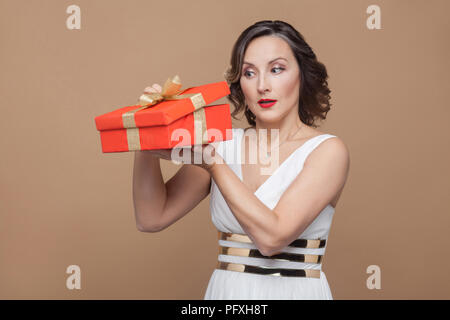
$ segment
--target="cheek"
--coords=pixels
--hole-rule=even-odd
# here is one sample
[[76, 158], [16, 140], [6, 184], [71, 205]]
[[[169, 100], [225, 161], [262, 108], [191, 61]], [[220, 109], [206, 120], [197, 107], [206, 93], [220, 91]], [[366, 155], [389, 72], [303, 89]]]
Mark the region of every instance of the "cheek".
[[241, 80], [240, 83], [241, 88], [243, 93], [246, 98], [249, 98], [251, 95], [251, 89], [249, 83], [244, 80]]
[[299, 87], [300, 83], [299, 79], [294, 76], [292, 77], [287, 77], [280, 82], [279, 91], [285, 96], [291, 98], [295, 98], [299, 93]]

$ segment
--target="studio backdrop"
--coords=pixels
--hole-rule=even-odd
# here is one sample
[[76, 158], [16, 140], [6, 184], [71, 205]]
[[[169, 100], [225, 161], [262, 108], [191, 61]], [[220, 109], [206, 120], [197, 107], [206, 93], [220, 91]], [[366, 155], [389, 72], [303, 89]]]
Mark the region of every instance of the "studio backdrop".
[[[50, 1], [0, 0], [0, 86], [1, 106], [0, 129], [0, 299], [202, 299], [212, 272], [216, 266], [218, 250], [217, 231], [211, 220], [208, 197], [182, 219], [158, 234], [137, 231], [132, 195], [133, 152], [103, 153], [94, 117], [122, 107], [133, 105], [146, 87], [178, 74], [185, 88], [224, 80], [224, 73], [230, 64], [232, 46], [243, 29], [260, 20], [281, 20], [289, 23], [302, 33], [328, 71], [332, 107], [319, 130], [340, 137], [349, 148], [351, 161], [349, 177], [335, 212], [322, 268], [327, 276], [334, 299], [450, 299], [450, 287], [449, 229], [450, 220], [449, 189], [450, 185], [449, 72], [449, 20], [450, 2], [445, 0], [420, 1], [416, 0], [238, 1], [108, 1], [104, 0]], [[181, 166], [161, 159], [164, 180], [171, 178]], [[249, 126], [245, 118], [233, 119], [233, 127], [241, 128]], [[229, 103], [225, 96], [214, 103]]]

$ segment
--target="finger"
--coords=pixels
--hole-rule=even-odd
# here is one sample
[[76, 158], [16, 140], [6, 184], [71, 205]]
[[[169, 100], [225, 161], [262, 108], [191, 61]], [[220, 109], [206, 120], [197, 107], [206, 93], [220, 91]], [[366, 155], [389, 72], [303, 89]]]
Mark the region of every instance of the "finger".
[[214, 158], [215, 156], [215, 151], [216, 151], [213, 145], [209, 144], [206, 144], [202, 145], [202, 152], [205, 158]]
[[147, 87], [144, 89], [144, 93], [155, 93], [157, 92], [155, 88], [151, 87]]
[[198, 153], [202, 152], [202, 146], [200, 145], [194, 144], [196, 145], [193, 145], [191, 149], [193, 151], [191, 152]]
[[161, 92], [162, 91], [162, 87], [158, 84], [156, 83], [151, 86], [158, 92]]
[[171, 151], [171, 149], [155, 149], [155, 150], [160, 156], [165, 158], [166, 159], [170, 159]]

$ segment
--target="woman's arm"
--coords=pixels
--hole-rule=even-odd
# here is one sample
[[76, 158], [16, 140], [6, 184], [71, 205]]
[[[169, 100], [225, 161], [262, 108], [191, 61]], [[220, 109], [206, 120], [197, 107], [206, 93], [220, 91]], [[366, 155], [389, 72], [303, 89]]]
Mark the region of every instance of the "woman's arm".
[[232, 212], [249, 237], [263, 255], [269, 256], [278, 252], [297, 238], [312, 222], [317, 216], [332, 200], [344, 186], [349, 171], [349, 155], [346, 145], [337, 137], [321, 143], [308, 157], [301, 172], [286, 190], [275, 208], [271, 210], [266, 206], [250, 191], [227, 165], [217, 163], [208, 169]]
[[144, 232], [157, 232], [166, 228], [181, 218], [189, 212], [202, 200], [209, 194], [211, 180], [208, 171], [198, 166], [188, 164], [184, 164], [171, 179], [164, 183], [160, 166], [160, 156], [157, 152], [165, 152], [164, 156], [168, 158], [170, 150], [136, 151], [135, 156], [133, 174], [133, 199], [137, 230]]
[[[171, 160], [171, 149], [158, 149], [156, 150], [136, 151], [135, 156], [133, 174], [133, 198], [137, 230], [144, 232], [157, 232], [166, 228], [184, 216], [209, 194], [211, 181], [210, 174], [203, 167], [189, 164], [183, 165], [179, 171], [168, 181], [164, 184], [160, 166], [160, 158]], [[144, 89], [144, 93], [162, 92], [162, 88], [158, 83]], [[184, 151], [182, 151], [180, 156], [184, 156]]]

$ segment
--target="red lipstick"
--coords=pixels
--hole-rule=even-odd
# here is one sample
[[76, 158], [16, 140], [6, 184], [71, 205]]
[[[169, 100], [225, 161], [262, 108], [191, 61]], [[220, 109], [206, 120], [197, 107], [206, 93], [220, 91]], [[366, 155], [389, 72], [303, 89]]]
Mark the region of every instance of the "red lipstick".
[[278, 100], [270, 99], [262, 99], [258, 101], [258, 104], [263, 108], [268, 108], [273, 106], [277, 101]]

